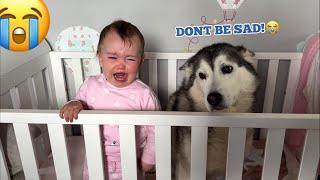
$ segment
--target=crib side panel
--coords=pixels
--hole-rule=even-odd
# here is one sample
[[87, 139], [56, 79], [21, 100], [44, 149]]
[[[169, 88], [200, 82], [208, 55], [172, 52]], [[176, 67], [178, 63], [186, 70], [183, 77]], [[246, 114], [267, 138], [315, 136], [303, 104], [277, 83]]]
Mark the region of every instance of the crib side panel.
[[51, 61], [51, 65], [52, 73], [51, 71], [52, 79], [52, 85], [55, 91], [53, 99], [57, 102], [57, 106], [60, 107], [66, 102], [74, 98], [81, 85], [85, 79], [92, 75], [97, 75], [101, 73], [101, 71], [98, 60], [96, 58], [95, 54], [91, 52], [50, 52]]
[[40, 178], [38, 170], [38, 163], [36, 159], [35, 153], [35, 149], [32, 141], [30, 132], [28, 124], [20, 123], [15, 123], [13, 125], [16, 137], [20, 155], [24, 171], [24, 173], [26, 180], [40, 180]]
[[34, 91], [36, 95], [35, 96], [37, 97], [35, 102], [32, 104], [35, 104], [35, 109], [51, 109], [52, 106], [53, 108], [52, 99], [52, 92], [50, 91], [51, 89], [52, 88], [48, 87], [49, 83], [47, 82], [50, 82], [45, 79], [50, 77], [45, 73], [48, 71], [48, 68], [46, 68], [40, 73], [35, 74], [32, 79], [32, 86], [35, 90]]
[[267, 135], [265, 151], [263, 168], [262, 175], [262, 180], [277, 179], [279, 175], [280, 166], [281, 158], [283, 147], [284, 137], [285, 133], [285, 129], [269, 129]]
[[[315, 148], [320, 144], [314, 144], [314, 141], [319, 142], [319, 131], [315, 129], [315, 133], [310, 131], [308, 136], [307, 136], [302, 164], [308, 164], [305, 166], [301, 166], [300, 171], [300, 179], [309, 175], [313, 176], [315, 174], [315, 170], [311, 168], [309, 164], [316, 164], [319, 158], [319, 150]], [[149, 75], [158, 74], [158, 70], [157, 61], [160, 57], [168, 59], [168, 95], [176, 89], [177, 79], [176, 77], [177, 71], [176, 65], [179, 58], [168, 55], [168, 56], [162, 54], [158, 57], [154, 57], [154, 60], [150, 60], [149, 62], [154, 61], [149, 64]], [[289, 112], [292, 107], [292, 99], [298, 78], [298, 71], [300, 66], [299, 59], [291, 59], [288, 83], [286, 92], [287, 91], [284, 103], [283, 109]], [[57, 91], [55, 96], [60, 96], [60, 105], [67, 100], [68, 96], [66, 89], [64, 66], [62, 62], [52, 66], [57, 68], [52, 68], [54, 74], [54, 81], [59, 81], [59, 83], [53, 85]], [[35, 80], [28, 75], [26, 79], [24, 76], [24, 81], [30, 91], [31, 104], [34, 108], [39, 107], [36, 90]], [[21, 102], [19, 94], [20, 94], [16, 86], [20, 84], [16, 80], [16, 84], [11, 88], [5, 90], [9, 91], [12, 99], [14, 108], [21, 108]], [[276, 160], [272, 160], [272, 162], [278, 162], [279, 149], [283, 140], [283, 132], [280, 132], [281, 138], [278, 139], [278, 145], [267, 145], [266, 154], [275, 154], [275, 156], [271, 155]], [[82, 74], [76, 81], [75, 86], [80, 86], [84, 78], [81, 60], [83, 56], [77, 58], [72, 56], [71, 60], [76, 62], [71, 66], [76, 67], [76, 74]], [[289, 58], [279, 53], [275, 55], [266, 55], [265, 59], [268, 58], [272, 58], [275, 60], [270, 60], [269, 69], [271, 76], [275, 76], [273, 72], [279, 72], [274, 68], [278, 68], [277, 62], [281, 58]], [[270, 81], [269, 84], [273, 84], [266, 93], [265, 99], [271, 98], [274, 102], [274, 95], [276, 78], [268, 76]], [[158, 90], [159, 88], [158, 79], [162, 77], [150, 77], [149, 81], [152, 81], [151, 86]], [[267, 100], [266, 111], [272, 111], [273, 102]], [[267, 161], [264, 163], [269, 164], [269, 170], [273, 172], [274, 167], [271, 167], [271, 161]], [[277, 137], [275, 133], [271, 133], [267, 135], [269, 136]], [[43, 80], [48, 82], [48, 78], [44, 78]], [[61, 90], [65, 94], [58, 94]], [[64, 56], [62, 57], [70, 58], [70, 56]], [[61, 69], [58, 73], [56, 69]], [[64, 58], [59, 57], [60, 61]], [[8, 84], [12, 82], [4, 82]], [[51, 57], [54, 59], [57, 57]], [[263, 169], [267, 172], [268, 170]], [[314, 159], [313, 157], [318, 157]], [[34, 162], [32, 166], [34, 166]], [[277, 150], [270, 150], [275, 149]]]
[[[64, 59], [70, 58], [70, 60], [64, 61], [67, 63], [60, 65], [55, 65], [54, 69], [54, 73], [59, 75], [53, 77], [54, 81], [60, 82], [54, 86], [60, 87], [60, 91], [57, 93], [57, 101], [60, 101], [59, 106], [68, 99], [72, 98], [75, 94], [84, 80], [87, 76], [88, 72], [92, 74], [99, 74], [100, 69], [97, 61], [89, 60], [85, 58], [94, 58], [94, 53], [62, 53], [52, 52], [51, 57], [55, 59], [59, 58]], [[146, 60], [148, 72], [147, 75], [147, 84], [155, 91], [157, 95], [162, 96], [164, 93], [167, 98], [176, 90], [176, 86], [180, 84], [179, 76], [181, 75], [177, 69], [178, 62], [183, 59], [187, 59], [193, 55], [193, 53], [146, 53]], [[285, 95], [284, 101], [283, 110], [288, 111], [292, 105], [291, 99], [286, 97], [292, 97], [294, 87], [296, 83], [300, 64], [299, 61], [301, 57], [301, 53], [256, 53], [256, 58], [260, 60], [267, 60], [269, 65], [265, 95], [263, 108], [263, 112], [272, 112], [275, 99], [274, 99], [276, 87], [277, 75], [280, 59], [286, 59], [290, 61], [290, 70], [288, 83], [283, 81], [283, 84], [288, 84]], [[167, 74], [163, 75], [159, 66], [159, 60], [167, 60]], [[165, 90], [162, 88], [159, 80], [165, 77], [167, 77], [167, 85]], [[69, 77], [68, 72], [69, 68], [73, 77]], [[73, 83], [67, 82], [70, 78]], [[160, 73], [162, 77], [158, 77]], [[257, 66], [258, 62], [254, 64]]]
[[156, 161], [157, 179], [162, 179], [171, 180], [171, 143], [171, 126], [158, 126], [156, 127], [155, 128], [155, 139]]
[[269, 63], [268, 74], [267, 82], [266, 87], [263, 109], [263, 112], [267, 113], [271, 113], [272, 112], [274, 97], [276, 85], [277, 74], [278, 70], [279, 60], [277, 59], [271, 59]]
[[135, 127], [132, 125], [119, 125], [119, 133], [121, 141], [120, 140], [121, 167], [123, 172], [122, 173], [122, 178], [125, 180], [137, 180], [137, 167], [136, 148]]
[[288, 79], [285, 96], [284, 101], [283, 109], [283, 113], [291, 113], [293, 109], [294, 99], [298, 82], [299, 78], [300, 71], [301, 59], [297, 58], [296, 58], [291, 59], [291, 60], [289, 72]]
[[226, 172], [226, 179], [234, 180], [238, 180], [242, 179], [242, 173], [244, 157], [245, 147], [246, 133], [246, 129], [244, 128], [239, 128], [231, 127], [233, 128], [229, 128], [228, 143], [227, 157]]
[[157, 59], [148, 59], [148, 63], [149, 73], [149, 85], [156, 95], [158, 96], [158, 73], [157, 68], [158, 70], [157, 65], [158, 63]]
[[317, 170], [318, 164], [319, 166], [320, 150], [320, 137], [319, 130], [309, 130], [311, 129], [307, 130], [305, 142], [304, 146], [303, 151], [299, 173], [298, 180], [303, 180], [308, 179], [312, 180], [316, 178]]
[[96, 137], [101, 137], [100, 132], [100, 126], [98, 125], [92, 124], [94, 125], [89, 124], [91, 125], [83, 125], [84, 136], [86, 153], [86, 158], [88, 170], [89, 177], [90, 179], [101, 180], [105, 179], [104, 171], [103, 156], [103, 150], [102, 152], [101, 142], [100, 138]]
[[[71, 99], [74, 97], [75, 97], [77, 91], [78, 91], [84, 80], [84, 72], [82, 66], [82, 62], [80, 58], [74, 58], [70, 59], [66, 59], [64, 60], [65, 66], [67, 66], [68, 67], [64, 69], [67, 71], [69, 70], [71, 71], [70, 75], [72, 76], [73, 82], [74, 87], [71, 87], [71, 83], [67, 83], [67, 87], [69, 94], [69, 99]], [[73, 89], [73, 93], [72, 91]]]
[[[191, 180], [206, 179], [207, 153], [208, 127], [198, 127], [196, 126], [191, 128], [191, 165], [190, 174]], [[201, 148], [198, 147], [203, 147]]]
[[[50, 81], [49, 85], [53, 88], [48, 87], [53, 94], [51, 98], [54, 105], [54, 108], [58, 109], [62, 107], [66, 102], [73, 99], [79, 89], [85, 78], [91, 75], [95, 75], [100, 73], [100, 68], [98, 62], [95, 58], [95, 54], [91, 52], [50, 52], [50, 63], [51, 67], [48, 72], [50, 76]], [[73, 126], [67, 126], [66, 129], [66, 135], [72, 135], [72, 130], [81, 132], [77, 127]]]
[[71, 180], [69, 156], [67, 149], [65, 133], [65, 130], [62, 124], [49, 124], [48, 127], [49, 134], [53, 157], [55, 169], [57, 177], [57, 179]]
[[[87, 148], [92, 150], [90, 154], [95, 160], [97, 156], [97, 150], [101, 149], [99, 136], [99, 124], [120, 124], [121, 149], [124, 150], [123, 162], [130, 161], [129, 166], [123, 169], [124, 171], [128, 170], [127, 177], [133, 177], [137, 167], [135, 163], [135, 152], [131, 150], [135, 148], [134, 125], [154, 125], [157, 127], [164, 126], [191, 126], [197, 130], [193, 132], [197, 135], [192, 137], [198, 146], [205, 146], [205, 141], [199, 141], [196, 139], [205, 139], [206, 133], [204, 129], [208, 126], [227, 127], [231, 127], [230, 144], [230, 148], [232, 152], [230, 156], [230, 166], [234, 172], [240, 172], [243, 152], [239, 148], [243, 149], [243, 142], [245, 138], [245, 128], [249, 127], [270, 128], [278, 128], [295, 128], [299, 127], [307, 129], [314, 129], [315, 131], [311, 134], [311, 138], [307, 138], [305, 152], [306, 156], [304, 161], [307, 167], [313, 166], [318, 160], [313, 160], [312, 157], [319, 158], [318, 150], [319, 144], [313, 142], [319, 141], [319, 125], [318, 116], [310, 114], [303, 115], [287, 114], [253, 114], [249, 113], [233, 114], [222, 114], [218, 115], [205, 113], [175, 112], [125, 112], [121, 113], [117, 112], [99, 112], [85, 111], [79, 115], [79, 120], [73, 123], [88, 125], [95, 127], [86, 133], [89, 138], [85, 139]], [[57, 124], [60, 126], [66, 122], [58, 121], [57, 111], [50, 111], [42, 112], [22, 110], [18, 112], [6, 111], [1, 113], [1, 119], [5, 120], [2, 122], [10, 122], [23, 125], [17, 131], [24, 134], [20, 135], [20, 139], [28, 137], [27, 122]], [[274, 149], [271, 147], [274, 146], [276, 151], [268, 151], [265, 153], [271, 153], [270, 156], [274, 156], [272, 162], [278, 161], [279, 153], [279, 149], [283, 140], [283, 132], [271, 134], [275, 140], [270, 139], [270, 143], [275, 141], [277, 145], [272, 145], [266, 148]], [[29, 145], [20, 145], [21, 141], [19, 143], [23, 152], [22, 157], [31, 154], [30, 158], [32, 158], [32, 152], [34, 152], [29, 142], [21, 142]], [[303, 174], [307, 174], [310, 172], [314, 174], [314, 170], [310, 171], [308, 168], [303, 170]], [[200, 159], [206, 153], [200, 153], [194, 157], [201, 157], [195, 159]], [[88, 165], [95, 170], [95, 163]], [[63, 132], [59, 130], [59, 136], [63, 136]], [[93, 160], [92, 162], [102, 162], [102, 158], [98, 161]], [[97, 146], [92, 146], [93, 140]], [[203, 161], [201, 160], [199, 164], [200, 168]], [[61, 151], [64, 155], [65, 156], [66, 151]], [[29, 162], [24, 159], [22, 160], [29, 163]], [[160, 133], [158, 136], [163, 137]], [[101, 118], [107, 116], [109, 118]], [[171, 130], [167, 127], [166, 130]], [[101, 169], [100, 173], [104, 172]], [[271, 152], [277, 152], [274, 154]], [[274, 166], [278, 165], [275, 163]], [[166, 131], [161, 132], [166, 133]]]
[[[259, 91], [264, 91], [263, 103], [262, 110], [263, 113], [282, 112], [288, 113], [292, 112], [293, 103], [297, 81], [299, 76], [300, 61], [302, 57], [302, 53], [256, 53], [256, 57], [259, 61], [259, 65], [261, 61], [267, 62], [267, 73], [266, 82], [260, 82], [261, 86], [265, 83], [265, 89], [259, 89]], [[266, 139], [267, 135], [267, 129], [260, 129], [260, 139]], [[289, 70], [286, 69], [285, 62], [289, 62]], [[257, 96], [257, 102], [261, 102], [260, 101], [262, 97]], [[261, 92], [257, 92], [257, 95], [262, 95]], [[287, 80], [284, 76], [288, 76]], [[266, 70], [265, 68], [261, 70]]]
[[[297, 82], [299, 76], [300, 66], [300, 61], [302, 57], [302, 53], [256, 53], [256, 59], [259, 59], [259, 65], [261, 61], [267, 62], [267, 69], [261, 69], [263, 70], [267, 70], [267, 75], [265, 89], [264, 99], [263, 104], [263, 108], [262, 112], [266, 113], [269, 112], [274, 112], [276, 109], [276, 112], [291, 112], [293, 104], [293, 98], [295, 94], [295, 90]], [[283, 66], [285, 62], [289, 62], [289, 68], [287, 76], [288, 76], [288, 80], [281, 77], [284, 75], [282, 71], [286, 71], [287, 66]], [[273, 106], [279, 106], [282, 102], [283, 99], [283, 106], [279, 109]], [[280, 88], [284, 88], [284, 93], [281, 93], [282, 89]], [[264, 83], [263, 81], [259, 83]], [[282, 80], [281, 82], [278, 80]]]
[[180, 84], [181, 79], [180, 74], [178, 68], [179, 62], [184, 61], [193, 55], [195, 53], [162, 53], [146, 52], [145, 57], [147, 65], [143, 67], [140, 73], [142, 79], [146, 78], [142, 75], [147, 75], [147, 80], [144, 82], [149, 85], [155, 92], [157, 94], [163, 108], [165, 108], [170, 96], [175, 92], [177, 88]]
[[2, 145], [1, 138], [0, 140], [0, 179], [3, 180], [9, 180], [11, 179], [9, 173], [6, 160], [3, 147]]
[[[165, 98], [166, 99], [176, 90], [176, 86], [180, 84], [181, 78], [178, 77], [182, 75], [177, 69], [178, 62], [182, 60], [187, 59], [193, 55], [193, 53], [146, 53], [147, 73], [147, 83], [155, 92], [155, 93], [161, 97], [165, 95], [162, 99], [166, 104]], [[63, 72], [59, 73], [60, 78], [53, 77], [54, 81], [58, 81], [59, 83], [58, 87], [65, 87], [65, 91], [67, 94], [59, 92], [58, 94], [57, 100], [66, 102], [65, 101], [74, 97], [76, 93], [83, 81], [87, 76], [88, 72], [92, 74], [97, 74], [101, 72], [97, 61], [93, 61], [95, 55], [92, 53], [63, 53], [53, 52], [49, 54], [53, 54], [61, 59], [66, 59], [62, 66], [62, 70]], [[264, 60], [268, 61], [269, 66], [268, 71], [267, 82], [264, 101], [263, 112], [272, 112], [275, 101], [274, 97], [275, 95], [278, 70], [280, 59], [286, 59], [290, 61], [290, 71], [287, 89], [292, 91], [290, 87], [295, 86], [290, 82], [296, 82], [295, 77], [298, 73], [296, 70], [299, 65], [291, 62], [295, 62], [301, 58], [301, 53], [256, 53], [256, 57], [259, 61]], [[160, 68], [159, 64], [160, 60], [167, 60], [167, 74], [160, 73], [165, 70]], [[167, 82], [166, 89], [160, 88], [163, 86], [158, 79], [167, 78]], [[285, 97], [283, 109], [285, 109], [290, 103]], [[60, 71], [60, 65], [56, 65], [54, 68]], [[258, 62], [253, 65], [257, 66]], [[61, 106], [62, 102], [58, 104]], [[285, 85], [287, 82], [283, 82]], [[286, 92], [286, 98], [288, 96]]]
[[[44, 74], [49, 68], [49, 54], [45, 53], [30, 60], [20, 66], [5, 74], [1, 75], [1, 87], [1, 108], [26, 109], [46, 109], [50, 108], [50, 92], [46, 91], [47, 83], [44, 79], [49, 77]], [[31, 168], [33, 173], [37, 167], [31, 167], [40, 162], [42, 162], [51, 149], [49, 143], [38, 146], [39, 139], [47, 139], [45, 126], [37, 125], [32, 125], [26, 129], [20, 131], [21, 126], [14, 124], [16, 134], [10, 133], [6, 135], [9, 137], [15, 136], [17, 141], [9, 142], [15, 144], [16, 142], [20, 150], [12, 149], [12, 146], [8, 146], [8, 142], [4, 142], [4, 147], [6, 151], [10, 151], [13, 156], [18, 156], [22, 163], [24, 171], [27, 171]], [[25, 173], [26, 178], [33, 176], [38, 177], [38, 174], [31, 175], [28, 171], [27, 174]], [[31, 147], [33, 148], [25, 151], [25, 149]], [[21, 152], [23, 148], [25, 152]], [[13, 164], [20, 167], [20, 162], [19, 165]], [[22, 141], [24, 144], [20, 145]], [[13, 160], [10, 158], [9, 162]], [[6, 172], [1, 170], [2, 173]], [[38, 134], [40, 130], [41, 134]], [[31, 139], [28, 139], [29, 135]], [[35, 153], [39, 151], [39, 154]]]
[[[266, 85], [264, 91], [262, 105], [262, 112], [281, 112], [285, 109], [288, 113], [292, 107], [292, 96], [294, 96], [297, 79], [299, 75], [300, 60], [302, 56], [302, 53], [258, 53], [256, 55], [257, 62], [256, 60], [253, 65], [257, 68], [262, 62], [266, 62], [268, 66], [263, 68], [262, 70], [267, 72]], [[156, 91], [162, 103], [166, 104], [169, 97], [176, 89], [178, 84], [180, 87], [182, 79], [183, 72], [179, 71], [178, 68], [179, 64], [193, 55], [193, 53], [146, 53], [146, 57], [148, 65], [147, 75], [148, 77], [147, 83]], [[159, 68], [159, 60], [166, 60], [168, 65], [163, 67], [166, 68], [167, 74], [163, 74], [164, 69]], [[163, 78], [167, 78], [166, 90], [160, 87], [165, 86], [158, 80]], [[283, 78], [283, 74], [289, 71], [289, 73], [284, 75], [289, 79]], [[286, 70], [289, 66], [290, 70]], [[161, 75], [161, 77], [157, 76]]]
[[50, 52], [51, 73], [52, 80], [54, 93], [55, 93], [54, 98], [54, 99], [56, 102], [58, 108], [61, 108], [64, 103], [67, 102], [67, 94], [66, 87], [65, 78], [63, 70], [63, 65], [61, 60], [61, 56], [58, 55], [60, 54]]
[[[267, 60], [269, 65], [266, 86], [264, 101], [263, 112], [272, 112], [274, 107], [273, 107], [277, 100], [275, 97], [276, 88], [277, 84], [279, 63], [281, 59], [288, 59], [290, 62], [290, 68], [288, 77], [288, 82], [283, 82], [283, 84], [288, 84], [286, 87], [286, 95], [284, 101], [283, 110], [289, 112], [292, 107], [292, 101], [295, 87], [298, 76], [299, 64], [300, 53], [257, 53], [257, 58], [261, 60]], [[160, 96], [163, 90], [159, 89], [161, 87], [159, 79], [164, 77], [159, 77], [159, 60], [165, 59], [168, 61], [167, 86], [167, 97], [176, 90], [177, 80], [177, 64], [178, 60], [182, 57], [181, 54], [175, 54], [177, 55], [161, 53], [154, 53], [146, 56], [147, 60], [148, 74], [148, 83], [153, 90]], [[267, 150], [266, 150], [268, 154], [277, 154], [278, 151], [275, 151], [273, 146], [267, 144]], [[76, 60], [76, 65], [71, 65], [76, 67], [77, 74], [81, 74], [81, 65], [79, 64], [80, 60]], [[75, 84], [76, 88], [82, 81], [82, 79], [78, 79]], [[266, 164], [264, 171], [266, 172], [275, 167], [269, 167], [269, 170]], [[272, 160], [272, 162], [276, 162], [280, 159], [275, 159], [277, 160]], [[271, 161], [267, 161], [264, 163], [270, 164]], [[271, 131], [268, 137], [272, 135]], [[265, 133], [264, 138], [268, 135]], [[284, 140], [280, 138], [280, 142]], [[188, 58], [190, 55], [188, 53]], [[269, 175], [269, 173], [264, 173]]]
[[[1, 76], [1, 97], [3, 97], [10, 92], [11, 96], [11, 102], [8, 102], [8, 99], [1, 99], [5, 101], [9, 104], [11, 103], [13, 108], [35, 109], [44, 108], [49, 109], [50, 99], [48, 99], [48, 93], [46, 89], [47, 84], [42, 77], [47, 69], [48, 71], [49, 63], [49, 54], [44, 54], [39, 56], [18, 67], [11, 71]], [[17, 99], [21, 100], [18, 105]], [[12, 97], [13, 93], [16, 97]]]
[[168, 97], [176, 91], [177, 83], [177, 59], [168, 59]]

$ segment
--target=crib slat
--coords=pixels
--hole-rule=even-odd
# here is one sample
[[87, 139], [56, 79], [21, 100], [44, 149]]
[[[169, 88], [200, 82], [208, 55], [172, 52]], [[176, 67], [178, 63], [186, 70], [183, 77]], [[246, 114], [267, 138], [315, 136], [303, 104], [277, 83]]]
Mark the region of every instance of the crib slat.
[[190, 171], [191, 180], [204, 180], [206, 179], [206, 175], [207, 155], [207, 146], [208, 132], [208, 128], [206, 127], [192, 127], [191, 132], [191, 173]]
[[[272, 113], [274, 97], [275, 93], [276, 82], [278, 69], [279, 60], [275, 59], [270, 59], [269, 62], [268, 75], [266, 85], [264, 101], [263, 110], [264, 113]], [[267, 129], [261, 129], [260, 133], [260, 137], [261, 139], [265, 139], [267, 134]]]
[[49, 103], [48, 102], [49, 106], [49, 109], [56, 107], [55, 106], [53, 99], [53, 92], [52, 92], [50, 79], [49, 70], [47, 67], [43, 72], [43, 79], [45, 86], [45, 91], [47, 94], [48, 99], [47, 99]]
[[54, 96], [57, 103], [58, 108], [61, 108], [67, 100], [66, 82], [65, 81], [63, 69], [63, 64], [59, 54], [54, 53], [50, 53], [50, 57], [51, 61], [50, 60], [51, 66], [51, 71], [53, 82], [55, 94], [55, 96]]
[[125, 148], [120, 148], [121, 157], [122, 175], [123, 180], [137, 180], [137, 168], [136, 151], [135, 130], [135, 129], [134, 125], [119, 125], [120, 143], [120, 147], [124, 147]]
[[14, 109], [19, 109], [21, 108], [21, 104], [19, 95], [18, 88], [14, 87], [15, 88], [10, 89], [10, 95], [12, 103]]
[[168, 98], [169, 100], [169, 96], [175, 92], [176, 91], [177, 73], [177, 59], [168, 59], [168, 94], [167, 92], [168, 96]]
[[301, 63], [300, 59], [292, 59], [290, 63], [290, 67], [289, 72], [287, 86], [284, 100], [283, 111], [281, 112], [286, 113], [288, 113], [292, 112], [294, 100], [295, 93], [298, 82], [300, 71], [300, 67]]
[[89, 179], [100, 180], [104, 180], [104, 170], [103, 159], [102, 155], [103, 155], [102, 151], [100, 135], [100, 126], [98, 125], [83, 125], [83, 129], [84, 135], [86, 154], [87, 164], [89, 175]]
[[48, 124], [48, 129], [50, 140], [53, 157], [55, 169], [57, 177], [57, 179], [71, 180], [69, 157], [66, 144], [65, 131], [63, 125], [59, 124]]
[[314, 180], [316, 176], [320, 155], [319, 156], [320, 147], [319, 149], [320, 144], [319, 143], [320, 139], [319, 137], [320, 135], [319, 130], [307, 130], [305, 141], [300, 168], [299, 173], [298, 180]]
[[226, 180], [240, 180], [242, 179], [242, 175], [244, 158], [244, 154], [246, 135], [246, 129], [244, 128], [235, 128], [231, 127], [233, 128], [229, 128], [228, 143], [227, 157], [226, 172]]
[[3, 180], [9, 180], [11, 179], [9, 173], [6, 160], [5, 157], [5, 156], [1, 140], [0, 138], [0, 179]]
[[34, 148], [28, 124], [20, 123], [14, 123], [13, 125], [16, 138], [20, 155], [23, 167], [25, 178], [27, 180], [40, 180], [38, 170], [38, 165], [36, 160]]
[[33, 110], [34, 109], [38, 109], [38, 100], [37, 96], [36, 89], [34, 81], [34, 78], [32, 77], [28, 77], [30, 78], [27, 78], [28, 87], [30, 94], [31, 102]]
[[[11, 70], [9, 71], [11, 72], [6, 72], [7, 68], [3, 68], [6, 69], [4, 74], [1, 73], [0, 80], [0, 93], [1, 95], [5, 93], [10, 90], [10, 88], [17, 86], [27, 79], [27, 77], [31, 77], [32, 75], [36, 74], [41, 71], [48, 66], [49, 59], [47, 53], [43, 53], [43, 54], [34, 58], [29, 57], [29, 60], [25, 63]], [[28, 56], [24, 57], [28, 59]], [[2, 51], [1, 53], [0, 52], [2, 58]], [[8, 67], [10, 70], [9, 66]]]
[[156, 152], [156, 179], [160, 179], [171, 180], [171, 126], [156, 126], [155, 129], [155, 140], [156, 148], [155, 146]]
[[269, 129], [268, 131], [265, 151], [263, 168], [262, 175], [262, 180], [278, 179], [280, 166], [283, 148], [283, 145], [285, 133], [285, 129]]
[[85, 79], [90, 76], [95, 75], [97, 75], [101, 73], [101, 71], [98, 59], [94, 58], [84, 58], [82, 59], [83, 67], [83, 71], [84, 79]]
[[67, 62], [70, 68], [72, 69], [73, 75], [74, 80], [75, 90], [78, 91], [80, 87], [83, 82], [83, 74], [82, 70], [81, 59], [79, 58], [71, 58], [73, 59], [68, 59]]
[[157, 67], [157, 60], [151, 59], [148, 60], [149, 76], [149, 85], [155, 93], [157, 96], [158, 94], [158, 82], [157, 77], [158, 79], [157, 74], [158, 76]]
[[268, 76], [265, 93], [264, 104], [263, 108], [263, 112], [266, 113], [272, 112], [273, 102], [274, 98], [275, 88], [276, 83], [277, 75], [279, 60], [270, 60], [269, 65], [268, 72]]

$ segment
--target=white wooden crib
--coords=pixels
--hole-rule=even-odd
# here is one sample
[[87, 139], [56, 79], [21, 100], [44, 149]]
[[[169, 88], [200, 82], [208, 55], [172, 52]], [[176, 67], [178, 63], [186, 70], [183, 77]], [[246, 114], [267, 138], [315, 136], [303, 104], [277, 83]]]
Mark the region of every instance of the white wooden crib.
[[[95, 180], [104, 179], [99, 124], [118, 124], [121, 138], [121, 152], [123, 179], [128, 180], [137, 180], [137, 170], [135, 146], [135, 138], [134, 125], [154, 125], [156, 129], [156, 179], [161, 180], [171, 180], [171, 126], [192, 126], [191, 179], [196, 180], [205, 179], [206, 165], [207, 127], [230, 127], [229, 134], [226, 180], [241, 180], [244, 156], [244, 145], [246, 128], [268, 128], [265, 153], [263, 165], [262, 180], [269, 180], [278, 179], [279, 169], [285, 134], [285, 129], [303, 129], [307, 130], [298, 178], [300, 180], [315, 180], [319, 156], [319, 114], [289, 114], [293, 106], [293, 101], [299, 73], [301, 53], [255, 53], [260, 62], [267, 63], [269, 67], [266, 76], [266, 87], [264, 92], [263, 113], [238, 113], [228, 114], [185, 112], [146, 112], [124, 111], [119, 112], [111, 111], [81, 111], [78, 120], [72, 123], [83, 125], [83, 134], [90, 178]], [[47, 124], [57, 180], [67, 180], [74, 179], [67, 146], [67, 139], [64, 125], [69, 124], [59, 118], [57, 109], [75, 95], [75, 91], [79, 88], [86, 76], [100, 73], [100, 69], [94, 53], [78, 52], [51, 52], [40, 56], [6, 74], [1, 77], [1, 95], [7, 94], [12, 103], [13, 109], [1, 109], [1, 123], [12, 123], [14, 128], [24, 172], [25, 178], [29, 180], [36, 180], [42, 178], [39, 165], [35, 156], [34, 146], [29, 129], [29, 124]], [[190, 53], [146, 53], [146, 60], [143, 66], [149, 71], [139, 76], [147, 75], [145, 79], [159, 96], [165, 94], [164, 102], [179, 84], [177, 68], [181, 62], [194, 54]], [[286, 85], [280, 113], [272, 113], [274, 107], [277, 103], [279, 97], [275, 97], [276, 85], [279, 80], [278, 71], [279, 64], [283, 60], [290, 64], [286, 82], [279, 82]], [[0, 142], [0, 180], [10, 179], [3, 149]], [[47, 103], [40, 102], [38, 87], [43, 86]], [[32, 110], [22, 109], [25, 97], [30, 100], [29, 104]], [[19, 91], [19, 86], [24, 83], [29, 91]], [[159, 68], [162, 62], [166, 62], [167, 66], [164, 71]], [[70, 76], [73, 80], [73, 84], [68, 83]], [[165, 77], [166, 86], [161, 83]], [[71, 76], [67, 69], [72, 69]], [[86, 64], [90, 58], [91, 65]], [[64, 62], [68, 63], [65, 67]]]

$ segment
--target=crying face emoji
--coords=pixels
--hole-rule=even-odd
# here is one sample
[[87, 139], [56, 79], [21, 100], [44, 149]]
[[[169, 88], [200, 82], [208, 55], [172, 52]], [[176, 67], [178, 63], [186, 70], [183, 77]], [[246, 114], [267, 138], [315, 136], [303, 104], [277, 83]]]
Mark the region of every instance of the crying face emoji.
[[273, 35], [274, 35], [280, 30], [280, 26], [278, 22], [273, 20], [271, 21], [269, 21], [266, 26], [266, 31]]
[[50, 20], [48, 9], [42, 0], [0, 0], [0, 45], [4, 48], [14, 51], [25, 51], [36, 47], [45, 38], [49, 28]]

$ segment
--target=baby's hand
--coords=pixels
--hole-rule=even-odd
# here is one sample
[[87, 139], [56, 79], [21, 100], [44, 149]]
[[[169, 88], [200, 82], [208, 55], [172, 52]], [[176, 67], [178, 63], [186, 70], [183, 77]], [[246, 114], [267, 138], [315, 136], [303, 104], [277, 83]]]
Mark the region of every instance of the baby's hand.
[[77, 119], [78, 118], [78, 114], [81, 110], [85, 109], [80, 101], [70, 101], [61, 108], [60, 113], [60, 118], [65, 119], [67, 123], [68, 121], [73, 122], [73, 119]]
[[141, 162], [142, 170], [145, 172], [151, 171], [153, 169], [154, 165], [149, 164], [145, 163], [142, 161]]

